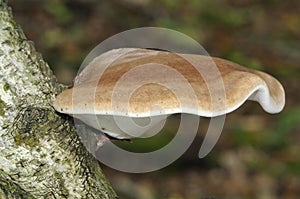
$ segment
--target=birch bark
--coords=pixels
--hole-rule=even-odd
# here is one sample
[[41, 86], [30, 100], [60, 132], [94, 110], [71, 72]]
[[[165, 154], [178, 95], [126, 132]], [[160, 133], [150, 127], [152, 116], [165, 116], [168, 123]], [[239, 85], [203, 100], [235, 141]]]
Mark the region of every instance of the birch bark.
[[0, 198], [102, 198], [118, 198], [105, 178], [97, 161], [87, 151], [81, 143], [70, 118], [62, 115], [58, 115], [50, 105], [55, 97], [64, 87], [58, 84], [49, 67], [43, 60], [41, 55], [35, 51], [32, 43], [26, 39], [21, 28], [14, 21], [10, 9], [7, 5], [5, 0], [0, 0]]

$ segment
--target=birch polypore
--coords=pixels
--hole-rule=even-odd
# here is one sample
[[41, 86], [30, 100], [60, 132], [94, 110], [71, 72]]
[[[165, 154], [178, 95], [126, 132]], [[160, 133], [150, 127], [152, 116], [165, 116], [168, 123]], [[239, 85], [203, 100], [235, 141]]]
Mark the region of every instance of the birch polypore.
[[[114, 137], [121, 138], [134, 137], [130, 132], [141, 131], [145, 133], [154, 128], [162, 125], [167, 116], [178, 113], [192, 114], [207, 117], [213, 117], [231, 112], [238, 108], [247, 100], [257, 101], [267, 113], [278, 113], [284, 108], [285, 96], [283, 87], [275, 78], [261, 71], [253, 70], [223, 59], [193, 54], [182, 54], [153, 50], [133, 48], [122, 48], [109, 51], [95, 58], [74, 80], [74, 86], [58, 95], [54, 103], [54, 107], [57, 111], [71, 115], [83, 121], [89, 125]], [[126, 126], [126, 131], [122, 130], [122, 124]], [[128, 118], [134, 121], [129, 123]]]

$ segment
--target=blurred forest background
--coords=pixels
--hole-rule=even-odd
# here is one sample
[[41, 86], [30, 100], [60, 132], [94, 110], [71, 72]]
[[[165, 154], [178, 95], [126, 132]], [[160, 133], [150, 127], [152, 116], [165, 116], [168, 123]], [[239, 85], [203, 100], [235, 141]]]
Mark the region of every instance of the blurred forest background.
[[[300, 0], [292, 0], [158, 0], [154, 1], [148, 0], [9, 0], [9, 4], [12, 8], [16, 21], [20, 24], [28, 38], [34, 42], [37, 49], [49, 64], [60, 82], [66, 84], [71, 84], [79, 66], [87, 54], [100, 42], [113, 35], [129, 29], [148, 26], [155, 26], [173, 29], [181, 32], [191, 37], [203, 45], [210, 55], [228, 59], [245, 66], [265, 71], [271, 74], [281, 81], [286, 90], [286, 107], [282, 113], [274, 115], [266, 114], [257, 103], [248, 102], [235, 112], [228, 114], [223, 132], [217, 144], [211, 153], [203, 159], [198, 159], [197, 154], [209, 120], [201, 119], [198, 137], [188, 151], [178, 160], [171, 165], [159, 171], [143, 174], [127, 174], [102, 166], [107, 177], [122, 199], [179, 199], [220, 198], [236, 199], [240, 198], [247, 199], [298, 199], [300, 195], [300, 91]], [[159, 141], [155, 140], [146, 144], [136, 144], [143, 150], [148, 150]]]

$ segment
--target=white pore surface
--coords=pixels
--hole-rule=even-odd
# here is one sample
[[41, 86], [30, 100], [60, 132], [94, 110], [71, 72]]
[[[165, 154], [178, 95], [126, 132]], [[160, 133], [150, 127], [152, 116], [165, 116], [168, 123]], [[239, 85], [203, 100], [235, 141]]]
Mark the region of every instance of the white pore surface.
[[137, 137], [144, 138], [151, 137], [160, 132], [164, 126], [166, 119], [169, 115], [161, 115], [157, 116], [145, 117], [134, 118], [126, 116], [99, 115], [85, 114], [78, 114], [73, 116], [84, 122], [90, 126], [103, 132], [113, 137], [120, 139], [130, 138]]

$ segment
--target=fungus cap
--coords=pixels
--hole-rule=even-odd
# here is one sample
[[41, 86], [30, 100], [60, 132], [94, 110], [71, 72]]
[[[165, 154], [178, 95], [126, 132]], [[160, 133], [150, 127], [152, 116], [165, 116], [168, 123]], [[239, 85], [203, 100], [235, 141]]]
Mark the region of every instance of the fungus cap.
[[129, 124], [127, 118], [132, 118], [141, 126], [147, 126], [150, 117], [152, 125], [142, 129], [144, 133], [154, 127], [159, 128], [167, 116], [176, 113], [184, 113], [207, 117], [212, 117], [225, 114], [234, 111], [247, 100], [257, 101], [267, 113], [278, 113], [284, 108], [285, 96], [283, 87], [275, 78], [263, 72], [246, 68], [235, 63], [223, 59], [191, 54], [180, 54], [162, 51], [134, 48], [121, 48], [108, 51], [95, 58], [75, 79], [73, 88], [67, 89], [58, 95], [54, 103], [54, 107], [57, 111], [74, 116], [95, 128], [105, 132], [114, 137], [121, 138], [127, 137], [115, 122], [116, 119], [122, 123], [126, 123], [129, 131], [140, 131], [141, 129]]

